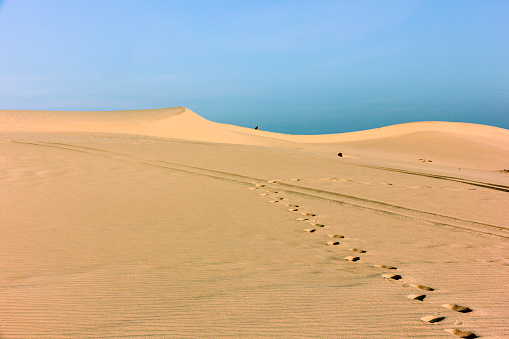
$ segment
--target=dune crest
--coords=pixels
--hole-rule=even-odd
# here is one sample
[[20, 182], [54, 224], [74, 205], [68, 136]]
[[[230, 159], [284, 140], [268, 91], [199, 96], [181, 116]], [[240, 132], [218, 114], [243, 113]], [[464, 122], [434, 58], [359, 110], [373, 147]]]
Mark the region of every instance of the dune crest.
[[292, 135], [265, 131], [209, 121], [187, 108], [181, 106], [171, 108], [113, 111], [56, 111], [0, 110], [0, 132], [89, 133], [120, 133], [218, 143], [263, 146], [278, 146], [291, 144], [328, 145], [339, 148], [350, 147], [357, 150], [406, 156], [412, 159], [416, 157], [424, 162], [437, 161], [455, 167], [472, 167], [480, 163], [488, 170], [504, 170], [505, 159], [509, 158], [509, 130], [488, 126], [466, 123], [440, 122], [420, 122], [408, 123], [355, 132], [319, 135]]
[[406, 123], [367, 130], [347, 133], [312, 135], [292, 135], [265, 131], [209, 121], [185, 107], [179, 106], [170, 108], [114, 111], [49, 111], [27, 110], [0, 110], [0, 131], [9, 132], [34, 132], [39, 131], [70, 132], [74, 131], [89, 132], [139, 134], [163, 137], [189, 139], [202, 141], [236, 143], [240, 144], [253, 142], [252, 136], [302, 143], [326, 143], [351, 142], [398, 137], [418, 133], [446, 133], [473, 136], [484, 141], [509, 148], [509, 131], [501, 128], [476, 124], [432, 121]]

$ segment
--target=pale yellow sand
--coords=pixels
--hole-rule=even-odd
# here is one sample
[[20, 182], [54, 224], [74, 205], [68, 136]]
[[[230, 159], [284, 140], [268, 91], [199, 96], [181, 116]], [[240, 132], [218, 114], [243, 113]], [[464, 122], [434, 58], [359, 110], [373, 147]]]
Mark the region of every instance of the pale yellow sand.
[[[169, 109], [109, 112], [0, 111], [0, 338], [107, 338], [144, 337], [191, 338], [450, 338], [472, 333], [483, 338], [509, 338], [509, 293], [509, 174], [500, 171], [509, 168], [509, 130], [469, 124], [431, 122], [400, 125], [354, 133], [320, 136], [290, 136], [210, 122], [183, 107]], [[326, 246], [333, 234], [339, 245]]]

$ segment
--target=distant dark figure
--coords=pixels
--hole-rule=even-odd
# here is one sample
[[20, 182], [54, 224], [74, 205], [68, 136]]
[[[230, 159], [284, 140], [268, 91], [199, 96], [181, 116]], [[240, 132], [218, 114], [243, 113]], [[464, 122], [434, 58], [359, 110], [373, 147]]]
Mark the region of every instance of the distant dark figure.
[[341, 157], [343, 156], [342, 153], [338, 153], [338, 156]]
[[259, 130], [259, 126], [257, 126], [256, 125], [255, 130]]

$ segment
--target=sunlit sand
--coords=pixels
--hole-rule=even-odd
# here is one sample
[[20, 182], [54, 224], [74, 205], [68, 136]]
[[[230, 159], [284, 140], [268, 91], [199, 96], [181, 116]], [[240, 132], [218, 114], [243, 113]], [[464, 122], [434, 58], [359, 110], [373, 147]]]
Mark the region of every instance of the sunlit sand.
[[211, 122], [183, 107], [163, 109], [105, 112], [0, 111], [0, 256], [0, 338], [103, 338], [149, 337], [174, 338], [327, 338], [509, 338], [509, 293], [509, 130], [473, 124], [438, 122], [411, 123], [352, 133], [324, 135], [288, 135]]

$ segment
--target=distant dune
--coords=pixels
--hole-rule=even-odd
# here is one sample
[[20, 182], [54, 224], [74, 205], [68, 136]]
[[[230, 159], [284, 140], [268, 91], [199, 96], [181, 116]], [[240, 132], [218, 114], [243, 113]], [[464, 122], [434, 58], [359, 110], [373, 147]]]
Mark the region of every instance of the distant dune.
[[422, 122], [408, 123], [357, 132], [320, 135], [293, 135], [277, 133], [212, 122], [207, 120], [185, 107], [139, 110], [115, 111], [40, 111], [0, 110], [0, 132], [50, 132], [67, 133], [71, 132], [90, 133], [121, 133], [210, 142], [265, 146], [275, 146], [287, 143], [318, 144], [341, 144], [336, 147], [352, 147], [380, 153], [398, 154], [402, 156], [411, 156], [418, 155], [425, 160], [432, 159], [451, 166], [468, 167], [480, 167], [494, 170], [509, 167], [509, 130], [488, 126], [466, 123], [440, 122]]

